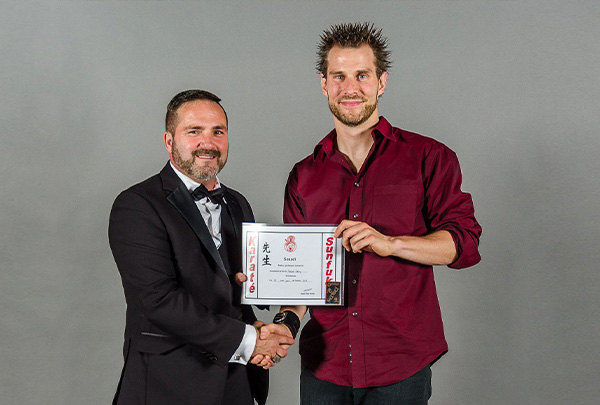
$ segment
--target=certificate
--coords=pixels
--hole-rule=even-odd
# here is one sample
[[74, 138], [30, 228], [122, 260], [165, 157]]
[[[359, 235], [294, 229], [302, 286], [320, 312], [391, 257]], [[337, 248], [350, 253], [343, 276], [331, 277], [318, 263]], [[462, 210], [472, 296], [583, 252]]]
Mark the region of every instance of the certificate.
[[270, 225], [250, 223], [243, 223], [242, 230], [243, 270], [247, 278], [243, 288], [242, 297], [242, 304], [301, 305], [324, 305], [339, 306], [343, 305], [344, 267], [344, 251], [339, 238], [334, 238], [335, 226], [305, 225]]

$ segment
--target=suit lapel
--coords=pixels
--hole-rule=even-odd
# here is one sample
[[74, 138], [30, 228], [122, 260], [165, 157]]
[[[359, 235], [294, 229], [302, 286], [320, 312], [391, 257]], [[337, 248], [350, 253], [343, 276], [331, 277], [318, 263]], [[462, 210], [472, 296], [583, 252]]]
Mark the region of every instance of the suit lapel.
[[175, 207], [190, 226], [198, 237], [220, 269], [226, 276], [227, 274], [224, 264], [206, 225], [190, 193], [172, 170], [168, 163], [160, 174], [163, 175], [163, 183], [165, 188], [171, 192], [167, 195], [167, 200]]
[[229, 191], [228, 187], [221, 185], [225, 190], [226, 207], [232, 219], [234, 226], [235, 236], [237, 240], [241, 240], [242, 230], [242, 223], [244, 219], [243, 213], [238, 201]]

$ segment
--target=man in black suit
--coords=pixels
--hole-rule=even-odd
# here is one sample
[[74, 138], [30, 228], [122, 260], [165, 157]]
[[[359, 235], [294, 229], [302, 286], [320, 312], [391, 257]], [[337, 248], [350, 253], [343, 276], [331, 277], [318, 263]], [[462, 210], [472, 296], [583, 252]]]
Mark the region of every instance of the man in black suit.
[[[167, 111], [164, 141], [171, 158], [160, 173], [124, 191], [117, 197], [111, 212], [109, 226], [109, 243], [122, 280], [127, 306], [124, 351], [125, 364], [114, 400], [115, 404], [230, 404], [250, 405], [256, 399], [260, 405], [265, 403], [268, 389], [268, 372], [250, 363], [259, 364], [267, 368], [273, 364], [270, 359], [286, 356], [286, 350], [294, 341], [284, 325], [265, 325], [257, 320], [251, 307], [240, 305], [241, 287], [234, 281], [241, 268], [241, 222], [254, 220], [250, 205], [241, 194], [220, 184], [216, 176], [226, 163], [228, 150], [228, 123], [226, 114], [217, 95], [201, 90], [189, 90], [178, 94], [170, 101]], [[260, 339], [257, 331], [261, 327], [269, 329], [268, 338]]]

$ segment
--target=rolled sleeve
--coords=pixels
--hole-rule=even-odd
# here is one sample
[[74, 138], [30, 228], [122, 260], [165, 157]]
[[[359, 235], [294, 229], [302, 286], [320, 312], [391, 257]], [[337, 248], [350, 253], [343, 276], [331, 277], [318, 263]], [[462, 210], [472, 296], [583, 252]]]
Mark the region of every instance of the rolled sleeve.
[[475, 218], [471, 194], [461, 191], [462, 177], [459, 163], [455, 153], [441, 144], [437, 144], [430, 152], [426, 159], [427, 163], [425, 170], [426, 187], [425, 191], [428, 226], [431, 232], [443, 230], [447, 231], [451, 234], [457, 250], [457, 260], [448, 266], [455, 269], [465, 268], [477, 264], [481, 259], [478, 249], [481, 232], [481, 227]]

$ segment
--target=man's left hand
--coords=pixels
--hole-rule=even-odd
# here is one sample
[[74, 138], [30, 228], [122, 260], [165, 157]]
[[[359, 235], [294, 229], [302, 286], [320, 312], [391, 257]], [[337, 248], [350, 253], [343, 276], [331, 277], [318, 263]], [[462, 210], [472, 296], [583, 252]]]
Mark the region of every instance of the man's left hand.
[[356, 253], [368, 252], [375, 253], [380, 256], [388, 256], [392, 254], [394, 250], [393, 242], [394, 238], [384, 235], [377, 231], [366, 223], [362, 222], [347, 220], [343, 220], [336, 229], [334, 237], [342, 237], [342, 244], [346, 250]]
[[242, 287], [243, 283], [247, 280], [247, 276], [242, 272], [239, 272], [235, 274], [234, 279], [235, 283], [239, 286]]

